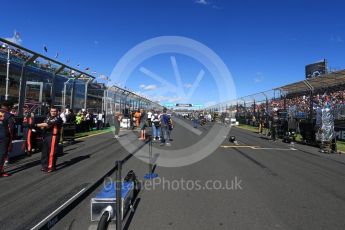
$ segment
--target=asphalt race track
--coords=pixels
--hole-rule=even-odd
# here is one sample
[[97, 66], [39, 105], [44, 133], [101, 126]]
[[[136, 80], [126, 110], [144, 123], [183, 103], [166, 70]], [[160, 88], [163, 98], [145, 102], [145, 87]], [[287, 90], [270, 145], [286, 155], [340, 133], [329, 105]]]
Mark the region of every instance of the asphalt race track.
[[[345, 229], [345, 155], [327, 155], [319, 153], [317, 148], [297, 144], [293, 146], [280, 142], [269, 142], [265, 136], [237, 128], [232, 128], [230, 134], [236, 136], [239, 145], [232, 144], [226, 139], [218, 149], [206, 158], [189, 166], [170, 168], [156, 167], [155, 171], [160, 177], [155, 179], [156, 186], [142, 189], [136, 202], [134, 212], [130, 212], [123, 221], [124, 229], [206, 229], [265, 229], [314, 229], [340, 230]], [[142, 183], [148, 183], [142, 178], [148, 170], [147, 164], [132, 156], [112, 137], [111, 132], [79, 140], [76, 144], [65, 147], [66, 154], [58, 159], [58, 171], [48, 175], [40, 172], [39, 154], [20, 161], [9, 168], [13, 176], [0, 179], [0, 229], [29, 229], [33, 227], [72, 197], [101, 178], [113, 167], [116, 160], [126, 159], [122, 173], [123, 177], [129, 169], [134, 169]], [[97, 229], [97, 224], [90, 221], [90, 200], [102, 186], [102, 184], [84, 199], [62, 219], [57, 222], [53, 229], [61, 230], [86, 229]], [[175, 121], [172, 146], [157, 147], [177, 149], [183, 148], [194, 143], [207, 133], [210, 127], [199, 128], [200, 135]], [[187, 188], [176, 182], [182, 180], [189, 183]], [[121, 138], [126, 138], [128, 131], [123, 131]], [[141, 142], [142, 148], [148, 148], [147, 144]], [[141, 143], [134, 139], [130, 142]]]

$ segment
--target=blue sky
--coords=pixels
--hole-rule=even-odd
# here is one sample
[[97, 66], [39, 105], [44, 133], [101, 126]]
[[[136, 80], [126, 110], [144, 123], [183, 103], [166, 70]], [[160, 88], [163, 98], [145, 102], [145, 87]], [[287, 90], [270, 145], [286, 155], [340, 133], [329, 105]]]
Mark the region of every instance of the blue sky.
[[[109, 76], [116, 64], [125, 53], [140, 42], [159, 36], [181, 36], [190, 38], [202, 43], [219, 55], [230, 70], [235, 84], [237, 96], [243, 96], [304, 79], [304, 65], [326, 58], [331, 68], [345, 69], [345, 21], [343, 16], [345, 3], [339, 0], [322, 1], [318, 0], [169, 0], [107, 0], [49, 1], [45, 0], [27, 1], [12, 0], [7, 3], [9, 7], [0, 14], [0, 37], [12, 37], [14, 29], [20, 32], [23, 46], [43, 53], [43, 46], [48, 45], [48, 56], [54, 57], [59, 51], [59, 61], [70, 59], [72, 65], [81, 64], [82, 68], [89, 67], [93, 70]], [[154, 81], [136, 69], [125, 83], [127, 87], [155, 98], [160, 97], [161, 101], [185, 101], [170, 91], [162, 95], [162, 83]], [[206, 104], [218, 100], [217, 89], [213, 81], [212, 73], [206, 71], [205, 76], [189, 102]], [[202, 65], [182, 55], [174, 54], [180, 70], [185, 92], [189, 90]], [[172, 70], [170, 58], [173, 54], [165, 54], [145, 61], [144, 66], [162, 76], [175, 85], [175, 78]]]

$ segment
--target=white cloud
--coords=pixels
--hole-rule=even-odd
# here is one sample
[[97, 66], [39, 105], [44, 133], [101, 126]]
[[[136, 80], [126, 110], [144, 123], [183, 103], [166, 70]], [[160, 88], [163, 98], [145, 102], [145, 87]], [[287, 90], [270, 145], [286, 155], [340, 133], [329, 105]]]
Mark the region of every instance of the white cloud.
[[157, 89], [157, 86], [155, 85], [148, 85], [143, 89], [148, 90], [153, 90]]
[[257, 72], [256, 75], [255, 79], [254, 77], [254, 82], [257, 83], [261, 83], [263, 80], [264, 79], [261, 72]]
[[165, 102], [172, 103], [181, 102], [185, 101], [185, 98], [176, 96], [170, 96], [154, 95], [150, 95], [149, 97], [151, 101]]
[[259, 83], [263, 81], [263, 78], [261, 77], [257, 77], [255, 78], [254, 79], [255, 83]]
[[184, 83], [184, 87], [189, 89], [190, 87], [191, 89], [193, 85], [189, 83], [186, 83], [185, 85]]
[[94, 45], [98, 45], [99, 43], [99, 41], [95, 40], [94, 43]]
[[213, 10], [214, 9], [221, 10], [222, 8], [216, 5], [212, 5]]
[[157, 89], [157, 86], [155, 85], [146, 85], [142, 84], [138, 87], [144, 90], [147, 90], [148, 91]]
[[210, 3], [205, 0], [196, 0], [195, 2], [196, 4], [207, 5]]
[[195, 0], [194, 3], [197, 4], [201, 5], [208, 6], [212, 7], [214, 9], [219, 10], [222, 8], [212, 3], [212, 1], [208, 0]]
[[332, 34], [330, 41], [331, 39], [331, 43], [332, 42], [342, 43], [343, 41], [343, 39], [339, 36], [333, 36]]
[[172, 97], [168, 99], [168, 102], [181, 102], [185, 100], [184, 98], [180, 97]]

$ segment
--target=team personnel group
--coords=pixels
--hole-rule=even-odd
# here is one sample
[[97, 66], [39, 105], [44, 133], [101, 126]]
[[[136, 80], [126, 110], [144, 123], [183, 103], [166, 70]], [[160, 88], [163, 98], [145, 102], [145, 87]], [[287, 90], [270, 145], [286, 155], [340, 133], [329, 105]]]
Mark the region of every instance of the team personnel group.
[[[48, 115], [42, 123], [35, 123], [32, 114], [30, 114], [27, 106], [24, 106], [23, 113], [23, 118], [22, 122], [24, 143], [23, 147], [27, 153], [28, 156], [31, 156], [33, 148], [33, 132], [39, 129], [42, 133], [42, 139], [41, 171], [49, 173], [56, 169], [56, 164], [58, 145], [60, 140], [62, 124], [62, 120], [59, 115], [57, 107], [51, 107]], [[11, 174], [5, 172], [5, 167], [4, 167], [8, 160], [8, 155], [12, 148], [12, 143], [14, 132], [15, 121], [14, 116], [10, 111], [11, 111], [12, 104], [6, 101], [1, 103], [0, 114], [0, 177], [7, 177]]]
[[[23, 140], [23, 149], [28, 156], [31, 156], [35, 148], [41, 148], [41, 171], [48, 173], [53, 172], [56, 168], [57, 155], [61, 148], [62, 136], [64, 120], [64, 112], [60, 113], [57, 108], [53, 106], [49, 108], [49, 113], [45, 119], [40, 122], [35, 122], [34, 114], [30, 113], [30, 110], [28, 106], [24, 106], [22, 118], [19, 118], [22, 126]], [[167, 109], [165, 108], [161, 111], [144, 111], [144, 109], [140, 109], [134, 112], [130, 117], [132, 128], [136, 128], [140, 133], [139, 140], [144, 141], [147, 137], [147, 130], [151, 131], [152, 141], [159, 141], [161, 145], [171, 146], [170, 141], [172, 141], [171, 132], [172, 134], [173, 126], [171, 115], [167, 113]], [[1, 103], [0, 114], [0, 178], [10, 176], [10, 174], [5, 171], [5, 166], [8, 161], [9, 154], [11, 151], [14, 134], [15, 124], [18, 119], [12, 112], [12, 105], [7, 101]], [[121, 113], [117, 112], [114, 118], [115, 133], [114, 138], [119, 138], [119, 133], [123, 117]], [[35, 135], [38, 131], [41, 136], [39, 143]]]

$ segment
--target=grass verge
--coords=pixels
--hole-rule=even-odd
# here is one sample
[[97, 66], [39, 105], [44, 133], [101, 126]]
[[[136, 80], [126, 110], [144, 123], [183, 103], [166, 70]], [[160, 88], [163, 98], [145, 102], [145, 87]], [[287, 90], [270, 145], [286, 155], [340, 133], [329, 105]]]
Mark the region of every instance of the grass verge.
[[107, 127], [107, 128], [100, 130], [95, 130], [87, 132], [76, 133], [75, 136], [75, 138], [85, 137], [90, 135], [94, 135], [95, 134], [108, 132], [112, 131], [112, 127]]
[[236, 127], [244, 129], [250, 131], [254, 132], [258, 132], [258, 127], [254, 127], [249, 125], [244, 124], [240, 124], [237, 126]]

